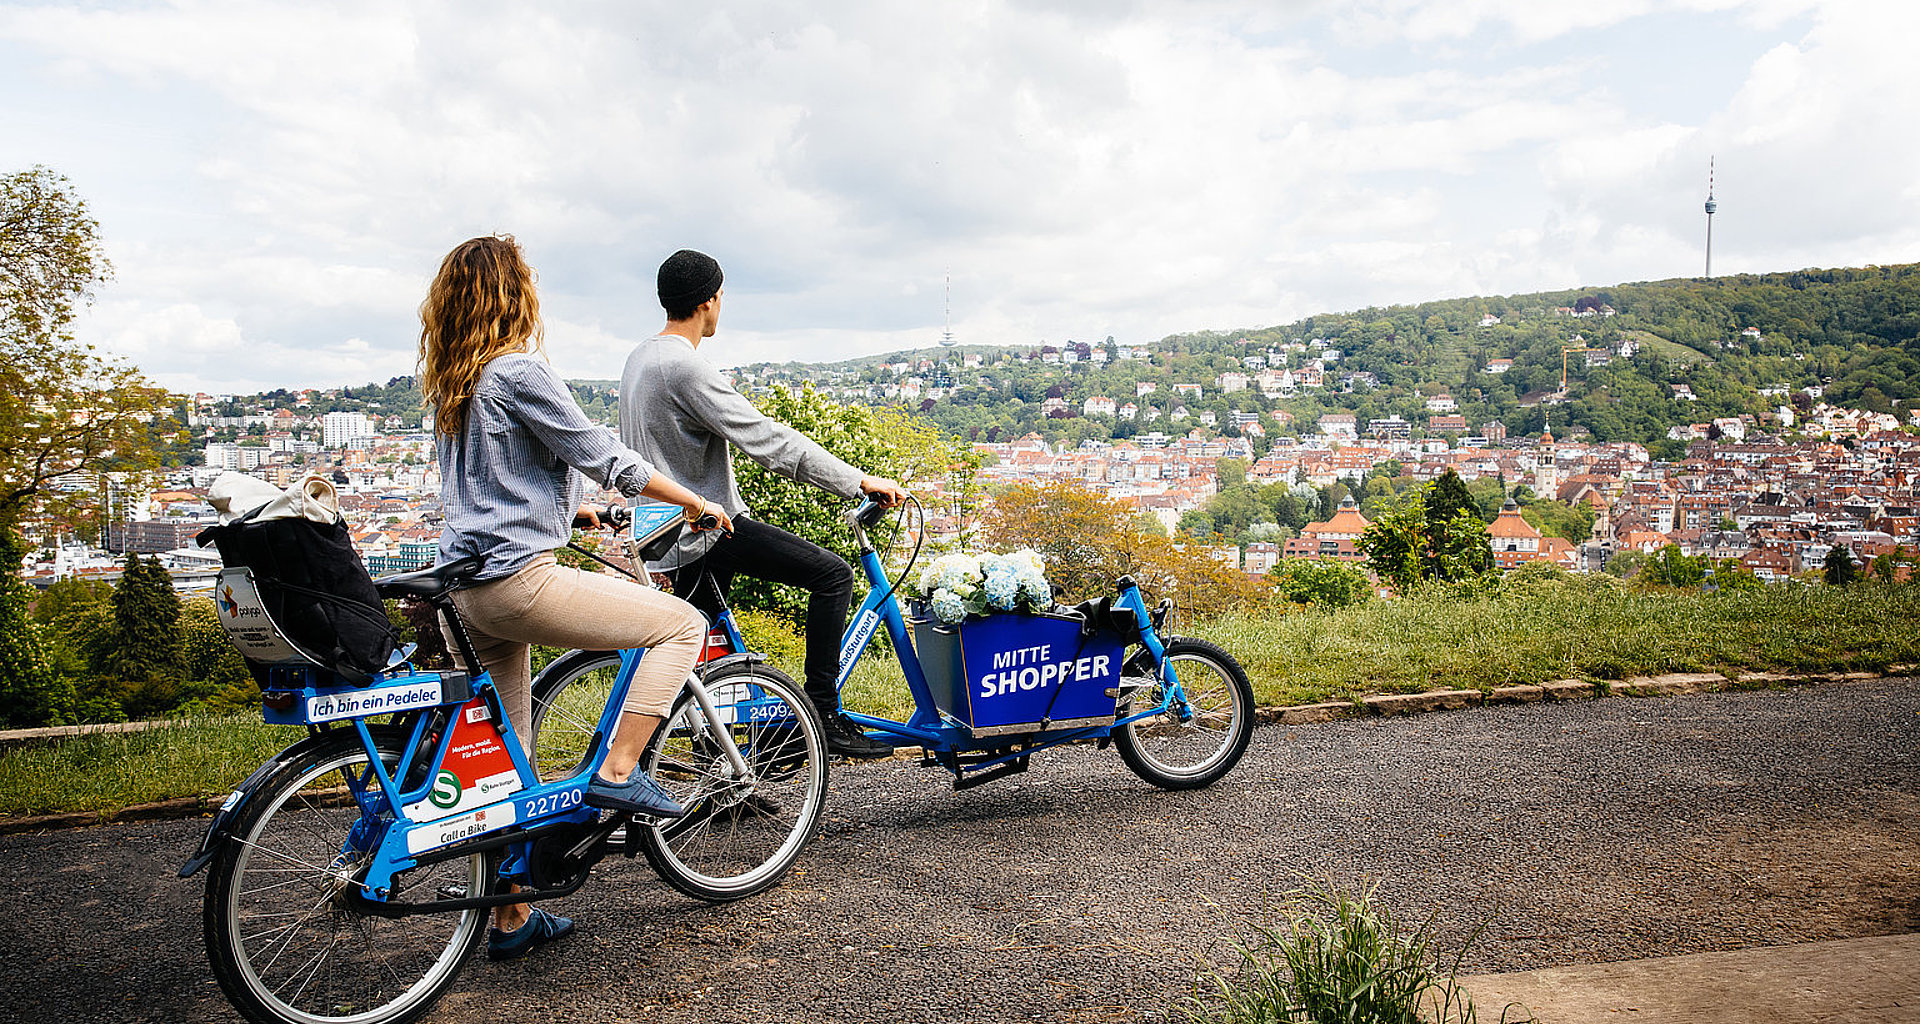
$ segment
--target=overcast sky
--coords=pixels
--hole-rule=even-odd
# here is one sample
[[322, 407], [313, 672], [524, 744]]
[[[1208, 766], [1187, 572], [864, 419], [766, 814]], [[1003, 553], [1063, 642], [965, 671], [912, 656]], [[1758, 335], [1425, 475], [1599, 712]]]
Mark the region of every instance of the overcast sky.
[[937, 342], [950, 271], [953, 330], [963, 343], [1151, 342], [1173, 332], [1265, 326], [1362, 306], [1700, 275], [1709, 156], [1717, 159], [1716, 274], [1920, 260], [1920, 77], [1912, 73], [1920, 5], [1909, 0], [1298, 0], [661, 3], [24, 3], [0, 2], [0, 173], [44, 164], [69, 177], [97, 216], [116, 270], [80, 330], [171, 388], [217, 392], [360, 383], [413, 372], [420, 300], [444, 252], [477, 233], [516, 234], [540, 275], [550, 357], [568, 377], [616, 377], [630, 346], [660, 328], [653, 271], [674, 248], [701, 248], [727, 268], [724, 320], [710, 357], [723, 366], [765, 359], [827, 360]]

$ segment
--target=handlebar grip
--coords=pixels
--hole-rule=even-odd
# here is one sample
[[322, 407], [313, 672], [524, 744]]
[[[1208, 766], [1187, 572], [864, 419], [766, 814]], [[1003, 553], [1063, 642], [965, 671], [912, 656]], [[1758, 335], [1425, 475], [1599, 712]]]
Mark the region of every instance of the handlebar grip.
[[850, 518], [861, 527], [870, 529], [876, 525], [886, 514], [888, 507], [870, 499], [866, 499], [851, 512]]

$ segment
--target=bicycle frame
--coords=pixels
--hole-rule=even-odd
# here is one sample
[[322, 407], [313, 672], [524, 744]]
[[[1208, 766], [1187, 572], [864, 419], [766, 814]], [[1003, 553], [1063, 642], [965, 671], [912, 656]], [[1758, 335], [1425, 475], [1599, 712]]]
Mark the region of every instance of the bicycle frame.
[[[342, 845], [337, 863], [357, 866], [339, 876], [362, 911], [382, 916], [463, 910], [566, 895], [585, 883], [585, 871], [567, 885], [434, 901], [419, 907], [389, 902], [396, 875], [419, 867], [480, 852], [507, 850], [500, 872], [504, 877], [528, 877], [532, 842], [561, 825], [589, 826], [600, 814], [584, 802], [585, 790], [604, 759], [643, 650], [626, 650], [606, 705], [596, 723], [588, 756], [578, 771], [563, 779], [540, 783], [486, 672], [472, 679], [462, 672], [407, 672], [390, 675], [365, 688], [342, 686], [317, 669], [278, 666], [270, 670], [264, 714], [268, 723], [306, 724], [313, 734], [258, 770], [223, 802], [196, 855], [180, 870], [181, 878], [195, 874], [230, 833], [234, 819], [271, 768], [319, 736], [340, 728], [352, 728], [368, 756], [367, 770], [342, 773], [346, 790], [362, 814]], [[710, 692], [690, 679], [687, 685], [701, 713], [695, 727], [704, 730], [740, 778], [752, 774]], [[396, 720], [406, 733], [399, 762], [388, 771], [367, 717], [407, 708]], [[484, 756], [504, 757], [510, 768], [462, 787], [463, 776], [447, 769], [450, 756], [471, 759], [478, 744]], [[569, 854], [585, 857], [630, 816], [612, 813], [587, 830]]]
[[[1154, 618], [1136, 584], [1124, 579], [1116, 604], [1130, 610], [1139, 628], [1141, 642], [1162, 684], [1162, 699], [1154, 706], [1099, 725], [1067, 728], [1016, 737], [976, 735], [964, 725], [947, 719], [940, 713], [895, 594], [895, 589], [859, 520], [862, 509], [848, 515], [859, 549], [860, 566], [871, 589], [851, 617], [840, 644], [837, 686], [842, 690], [881, 627], [885, 627], [916, 708], [905, 723], [853, 711], [844, 712], [855, 725], [880, 733], [897, 744], [919, 745], [926, 753], [926, 759], [954, 772], [957, 787], [987, 781], [991, 770], [1023, 763], [1032, 752], [1088, 739], [1105, 741], [1116, 729], [1175, 709], [1183, 723], [1191, 717], [1178, 676], [1153, 625]], [[745, 650], [723, 595], [714, 625], [735, 639], [737, 653]], [[961, 752], [985, 752], [962, 759]]]

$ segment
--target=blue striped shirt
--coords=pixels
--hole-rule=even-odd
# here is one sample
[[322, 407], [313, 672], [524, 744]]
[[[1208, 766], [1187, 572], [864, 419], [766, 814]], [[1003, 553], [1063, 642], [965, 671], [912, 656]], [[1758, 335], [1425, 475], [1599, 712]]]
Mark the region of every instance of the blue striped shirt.
[[638, 494], [655, 471], [652, 465], [621, 443], [612, 430], [587, 420], [565, 385], [545, 361], [528, 353], [498, 356], [483, 368], [468, 406], [464, 427], [457, 436], [435, 432], [445, 522], [438, 549], [441, 562], [476, 555], [484, 560], [476, 579], [497, 579], [514, 574], [536, 555], [561, 547], [571, 536], [572, 520], [584, 497], [586, 477], [630, 497]]

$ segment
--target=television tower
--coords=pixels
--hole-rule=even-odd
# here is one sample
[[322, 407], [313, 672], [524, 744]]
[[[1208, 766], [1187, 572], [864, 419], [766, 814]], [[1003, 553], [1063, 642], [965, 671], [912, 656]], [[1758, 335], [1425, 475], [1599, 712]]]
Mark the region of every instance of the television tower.
[[949, 270], [945, 279], [946, 304], [945, 309], [945, 328], [939, 344], [943, 347], [952, 347], [956, 344], [956, 340], [951, 329], [951, 276]]
[[1709, 173], [1709, 194], [1703, 206], [1707, 217], [1705, 277], [1711, 278], [1711, 258], [1712, 216], [1717, 210], [1717, 203], [1714, 198], [1713, 191], [1713, 182], [1714, 170], [1713, 157], [1710, 156]]

